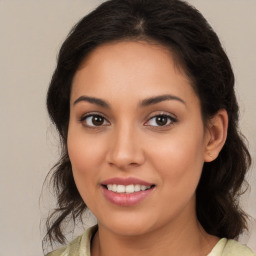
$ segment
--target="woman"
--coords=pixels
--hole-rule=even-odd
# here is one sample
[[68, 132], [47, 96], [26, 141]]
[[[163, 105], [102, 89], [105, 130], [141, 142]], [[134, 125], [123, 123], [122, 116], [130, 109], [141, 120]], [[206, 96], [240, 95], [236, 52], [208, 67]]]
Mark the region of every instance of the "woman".
[[47, 102], [49, 114], [60, 135], [62, 146], [62, 156], [56, 166], [53, 175], [53, 184], [57, 192], [58, 207], [48, 219], [48, 231], [46, 237], [51, 242], [66, 242], [62, 226], [67, 218], [80, 219], [87, 206], [97, 218], [97, 226], [88, 230], [68, 245], [49, 254], [50, 256], [85, 255], [99, 256], [107, 255], [254, 255], [250, 249], [233, 240], [246, 228], [246, 215], [239, 207], [238, 200], [251, 158], [237, 128], [238, 118], [238, 107], [234, 91], [234, 77], [230, 63], [215, 33], [199, 12], [184, 2], [176, 0], [112, 0], [104, 3], [80, 21], [73, 29], [61, 48], [56, 69], [49, 88]]

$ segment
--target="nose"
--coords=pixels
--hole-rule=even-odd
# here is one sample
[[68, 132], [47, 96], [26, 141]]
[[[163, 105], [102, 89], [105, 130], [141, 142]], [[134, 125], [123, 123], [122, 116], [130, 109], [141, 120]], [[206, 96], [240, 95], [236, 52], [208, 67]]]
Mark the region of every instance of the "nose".
[[142, 148], [142, 145], [139, 134], [133, 129], [127, 125], [114, 130], [110, 140], [109, 151], [108, 149], [107, 160], [110, 165], [115, 166], [120, 169], [125, 170], [131, 167], [139, 166], [143, 164], [145, 160], [144, 152]]

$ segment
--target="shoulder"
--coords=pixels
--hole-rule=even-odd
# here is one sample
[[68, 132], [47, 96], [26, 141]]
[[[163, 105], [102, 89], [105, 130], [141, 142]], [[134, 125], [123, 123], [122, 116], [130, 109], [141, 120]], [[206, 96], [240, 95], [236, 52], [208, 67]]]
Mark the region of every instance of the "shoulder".
[[256, 254], [254, 254], [250, 248], [245, 245], [242, 244], [234, 240], [228, 240], [223, 252], [223, 256], [256, 256]]
[[97, 226], [94, 226], [85, 231], [83, 235], [79, 236], [66, 246], [53, 251], [47, 254], [46, 256], [90, 256], [90, 244], [91, 238], [95, 233], [97, 230]]
[[71, 255], [73, 256], [80, 255], [78, 254], [79, 250], [80, 245], [81, 247], [81, 242], [82, 236], [79, 236], [70, 243], [66, 246], [53, 251], [47, 254], [46, 256], [67, 256]]
[[208, 256], [256, 256], [256, 254], [254, 254], [250, 248], [234, 240], [230, 239], [222, 238], [216, 245], [213, 249]]

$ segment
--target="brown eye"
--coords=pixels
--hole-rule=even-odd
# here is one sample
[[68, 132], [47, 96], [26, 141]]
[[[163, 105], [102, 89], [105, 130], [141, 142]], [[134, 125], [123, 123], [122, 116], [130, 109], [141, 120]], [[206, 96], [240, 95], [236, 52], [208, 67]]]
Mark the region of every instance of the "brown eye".
[[92, 115], [93, 114], [85, 116], [80, 120], [85, 126], [90, 127], [104, 126], [109, 125], [109, 123], [103, 116], [94, 114]]
[[157, 116], [155, 121], [157, 125], [162, 126], [166, 125], [167, 124], [169, 120], [168, 121], [168, 117], [164, 116]]
[[144, 125], [149, 126], [159, 127], [164, 126], [168, 126], [176, 122], [177, 122], [177, 120], [171, 116], [167, 115], [157, 115], [149, 119], [149, 121]]
[[100, 116], [95, 116], [97, 115], [93, 116], [92, 117], [92, 124], [96, 126], [98, 126], [103, 125], [104, 121], [104, 118]]

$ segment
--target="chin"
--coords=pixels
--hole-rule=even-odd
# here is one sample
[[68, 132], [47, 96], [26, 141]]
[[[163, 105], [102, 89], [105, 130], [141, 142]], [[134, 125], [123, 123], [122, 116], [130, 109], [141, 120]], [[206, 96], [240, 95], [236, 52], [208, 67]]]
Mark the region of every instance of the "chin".
[[119, 220], [116, 219], [112, 221], [110, 220], [108, 220], [106, 225], [103, 223], [98, 223], [102, 226], [103, 226], [110, 231], [116, 234], [123, 236], [137, 236], [142, 235], [150, 231], [152, 227], [153, 226], [148, 224], [151, 222], [147, 222], [144, 218], [144, 221], [139, 221], [141, 220], [137, 219], [135, 221], [131, 219], [129, 220], [126, 218], [122, 218]]

